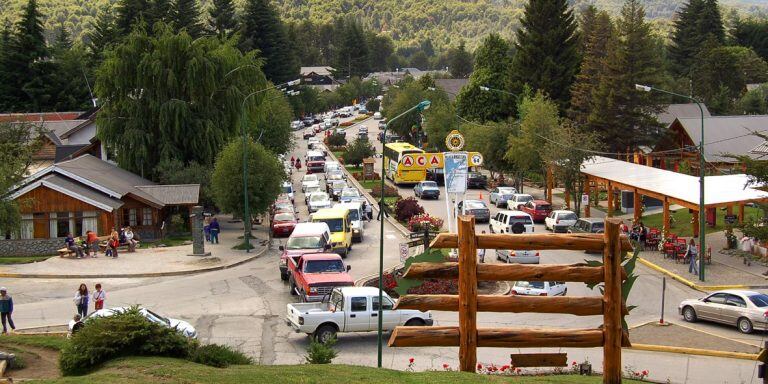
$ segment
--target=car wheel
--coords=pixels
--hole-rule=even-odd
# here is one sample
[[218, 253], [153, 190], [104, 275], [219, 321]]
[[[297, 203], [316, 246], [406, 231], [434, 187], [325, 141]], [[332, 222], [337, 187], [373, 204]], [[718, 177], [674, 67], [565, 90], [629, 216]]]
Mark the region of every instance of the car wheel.
[[568, 291], [567, 292], [567, 287], [563, 292], [562, 296], [566, 296]]
[[408, 320], [405, 324], [405, 326], [424, 326], [427, 324], [421, 319], [416, 318]]
[[489, 225], [489, 230], [492, 235], [494, 232], [492, 225]]
[[289, 282], [290, 295], [297, 295], [297, 288], [294, 281], [292, 279]]
[[317, 329], [314, 333], [314, 337], [315, 341], [322, 343], [326, 343], [332, 339], [336, 338], [336, 328], [330, 325], [323, 325]]
[[683, 317], [685, 321], [690, 322], [696, 322], [697, 320], [697, 316], [695, 311], [692, 307], [688, 306], [685, 306], [683, 310]]
[[753, 332], [753, 325], [749, 319], [743, 317], [738, 320], [737, 324], [739, 331], [745, 334], [749, 334]]
[[281, 280], [283, 281], [287, 281], [289, 279], [289, 275], [286, 273], [281, 273]]

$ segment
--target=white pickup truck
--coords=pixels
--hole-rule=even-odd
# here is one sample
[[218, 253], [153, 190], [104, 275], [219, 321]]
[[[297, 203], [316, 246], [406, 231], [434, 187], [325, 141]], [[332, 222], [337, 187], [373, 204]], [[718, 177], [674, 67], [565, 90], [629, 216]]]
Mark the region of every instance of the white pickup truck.
[[[305, 333], [313, 337], [321, 343], [336, 337], [337, 332], [366, 332], [378, 330], [378, 311], [379, 289], [374, 287], [339, 287], [333, 289], [328, 298], [319, 303], [302, 303], [288, 304], [286, 322], [297, 333]], [[415, 310], [393, 310], [394, 302], [385, 292], [383, 298], [383, 330], [392, 330], [398, 325], [417, 326], [433, 325], [431, 313]]]

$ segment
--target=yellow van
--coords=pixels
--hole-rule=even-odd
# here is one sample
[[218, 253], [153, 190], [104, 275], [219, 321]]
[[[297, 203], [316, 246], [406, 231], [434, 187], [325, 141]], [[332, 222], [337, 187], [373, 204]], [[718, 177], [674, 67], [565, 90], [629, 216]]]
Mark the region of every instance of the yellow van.
[[349, 214], [349, 210], [345, 208], [334, 207], [321, 209], [311, 215], [311, 222], [323, 222], [327, 224], [331, 233], [331, 244], [333, 252], [337, 253], [345, 258], [352, 248], [352, 231]]

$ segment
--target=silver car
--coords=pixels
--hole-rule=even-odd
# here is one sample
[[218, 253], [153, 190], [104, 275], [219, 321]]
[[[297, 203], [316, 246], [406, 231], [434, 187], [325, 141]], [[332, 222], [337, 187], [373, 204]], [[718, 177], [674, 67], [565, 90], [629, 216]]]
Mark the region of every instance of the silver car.
[[507, 205], [507, 201], [516, 193], [516, 189], [513, 187], [495, 187], [491, 192], [489, 196], [490, 199], [490, 203], [495, 205], [498, 207], [503, 207]]
[[682, 301], [678, 307], [679, 312], [686, 321], [693, 322], [700, 320], [705, 320], [735, 326], [743, 333], [747, 334], [756, 330], [766, 330], [768, 326], [768, 295], [753, 291], [739, 290], [725, 290], [715, 292], [703, 298], [697, 299], [689, 299]]
[[458, 207], [459, 213], [463, 211], [468, 215], [474, 215], [476, 222], [483, 222], [487, 223], [490, 219], [490, 210], [484, 201], [480, 200], [465, 200], [458, 203]]

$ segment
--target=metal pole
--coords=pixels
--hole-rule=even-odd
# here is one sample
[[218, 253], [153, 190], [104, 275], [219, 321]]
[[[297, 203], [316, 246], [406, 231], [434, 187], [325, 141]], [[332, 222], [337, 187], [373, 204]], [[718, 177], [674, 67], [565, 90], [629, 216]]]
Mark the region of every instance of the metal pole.
[[705, 225], [706, 221], [705, 202], [705, 161], [703, 151], [704, 153], [704, 116], [703, 109], [700, 103], [693, 98], [700, 110], [701, 116], [701, 133], [699, 149], [700, 171], [700, 191], [699, 212], [699, 242], [700, 246], [699, 257], [699, 278], [703, 283], [705, 280], [705, 254], [707, 250], [706, 247], [706, 229]]
[[661, 307], [660, 324], [664, 324], [664, 318], [665, 300], [666, 282], [666, 278], [664, 275], [662, 278], [662, 290]]
[[[246, 252], [250, 253], [250, 240], [251, 220], [249, 207], [248, 190], [247, 165], [248, 155], [248, 145], [245, 127], [245, 110], [243, 105], [242, 112], [242, 118], [241, 131], [243, 143], [243, 183], [244, 205], [243, 219], [244, 225], [244, 243], [246, 248]], [[243, 103], [244, 106], [247, 96]]]

